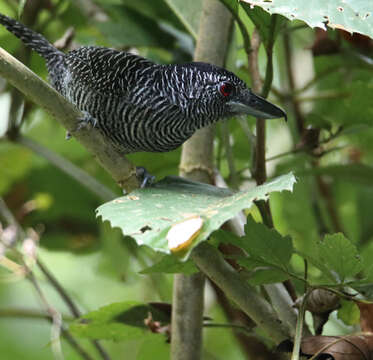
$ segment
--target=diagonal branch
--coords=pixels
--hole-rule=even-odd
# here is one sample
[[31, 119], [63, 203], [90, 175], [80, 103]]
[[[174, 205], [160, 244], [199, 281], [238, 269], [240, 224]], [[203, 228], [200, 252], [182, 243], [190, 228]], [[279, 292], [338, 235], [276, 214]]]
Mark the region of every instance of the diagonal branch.
[[14, 86], [32, 101], [58, 120], [81, 144], [87, 148], [120, 186], [129, 192], [138, 187], [139, 185], [136, 175], [135, 167], [124, 156], [119, 150], [105, 140], [102, 134], [96, 129], [84, 128], [76, 132], [78, 120], [82, 117], [81, 112], [48, 84], [42, 80], [29, 69], [5, 51], [4, 49], [0, 48], [0, 75], [6, 79]]

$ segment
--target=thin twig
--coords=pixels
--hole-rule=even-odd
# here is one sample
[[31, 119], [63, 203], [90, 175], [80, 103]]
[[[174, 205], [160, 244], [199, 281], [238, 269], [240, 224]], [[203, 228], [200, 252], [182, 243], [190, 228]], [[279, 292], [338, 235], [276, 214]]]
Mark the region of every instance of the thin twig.
[[72, 163], [56, 153], [32, 140], [23, 136], [18, 136], [20, 137], [16, 137], [14, 141], [30, 149], [38, 155], [43, 157], [49, 161], [53, 165], [60, 169], [88, 189], [103, 201], [109, 201], [115, 198], [116, 194], [108, 188], [99, 182], [94, 178], [90, 175]]
[[267, 61], [265, 78], [261, 92], [261, 95], [266, 98], [268, 95], [272, 85], [273, 79], [273, 50], [275, 38], [275, 34], [276, 26], [278, 19], [278, 15], [272, 15], [271, 20], [269, 31], [269, 37], [268, 42], [266, 46]]
[[[0, 309], [0, 317], [5, 318], [7, 317], [12, 318], [21, 318], [50, 320], [50, 316], [49, 315], [39, 311], [32, 309], [31, 309], [9, 308], [7, 309]], [[65, 321], [72, 321], [74, 318], [70, 316], [65, 314], [66, 315], [62, 315], [62, 319]]]
[[[296, 88], [295, 84], [295, 80], [293, 71], [292, 56], [292, 49], [290, 35], [289, 33], [285, 32], [283, 37], [284, 41], [285, 64], [288, 78], [289, 86], [290, 93], [294, 93]], [[293, 108], [296, 122], [297, 126], [298, 134], [301, 136], [303, 133], [305, 128], [303, 116], [301, 112], [300, 106], [298, 102], [293, 98], [291, 104]]]
[[[40, 260], [41, 259], [36, 258], [36, 263], [39, 268], [53, 287], [65, 302], [73, 316], [76, 318], [80, 317], [80, 313], [77, 307], [62, 286], [58, 281], [48, 269]], [[25, 237], [25, 233], [24, 231], [1, 197], [0, 198], [0, 215], [5, 218], [8, 223], [16, 226], [22, 237]], [[103, 360], [110, 360], [109, 356], [104, 349], [97, 340], [92, 340], [92, 345], [96, 348]], [[29, 278], [34, 285], [34, 286], [39, 294], [41, 290], [31, 270], [27, 268], [27, 278]], [[47, 307], [47, 310], [50, 310], [51, 317], [54, 313], [54, 312], [52, 307]], [[55, 324], [58, 319], [53, 317], [53, 323]], [[43, 303], [46, 305], [46, 300], [44, 297]]]
[[299, 360], [299, 358], [301, 343], [303, 332], [303, 327], [306, 309], [307, 302], [309, 294], [313, 291], [310, 288], [304, 296], [299, 310], [298, 318], [296, 326], [294, 344], [291, 360]]
[[[64, 359], [63, 355], [60, 341], [60, 337], [62, 325], [62, 316], [54, 307], [50, 305], [39, 285], [34, 275], [30, 269], [27, 275], [27, 277], [31, 282], [39, 297], [46, 311], [52, 319], [51, 338], [51, 344], [54, 355], [57, 359]], [[27, 266], [25, 263], [24, 265], [26, 268]]]
[[[253, 169], [253, 177], [255, 178], [257, 185], [263, 184], [266, 180], [267, 175], [266, 174], [265, 149], [266, 139], [266, 127], [265, 120], [261, 119], [256, 119], [256, 142]], [[249, 68], [251, 77], [253, 81], [253, 90], [258, 93], [261, 92], [262, 87], [259, 70], [258, 61], [258, 54], [260, 43], [259, 33], [255, 28], [251, 40], [252, 51], [249, 55]], [[259, 201], [255, 202], [261, 214], [264, 223], [269, 227], [273, 227], [273, 222], [268, 201]], [[267, 76], [271, 76], [272, 71], [266, 71]], [[268, 66], [273, 66], [272, 61], [269, 61]], [[272, 40], [268, 43], [273, 45]], [[267, 52], [271, 55], [271, 50]]]
[[48, 280], [52, 286], [58, 293], [65, 303], [74, 317], [77, 318], [81, 316], [81, 314], [79, 310], [65, 290], [57, 280], [54, 276], [40, 260], [41, 259], [37, 259], [36, 262], [37, 266]]

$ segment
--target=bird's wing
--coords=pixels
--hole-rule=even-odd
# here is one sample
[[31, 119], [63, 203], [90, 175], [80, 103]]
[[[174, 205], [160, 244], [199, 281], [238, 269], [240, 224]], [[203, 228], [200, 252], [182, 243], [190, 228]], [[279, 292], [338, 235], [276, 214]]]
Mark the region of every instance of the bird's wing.
[[146, 59], [130, 53], [107, 48], [97, 47], [84, 47], [71, 51], [66, 55], [65, 62], [73, 81], [76, 81], [85, 86], [104, 95], [125, 97], [130, 93], [134, 91], [134, 88], [141, 85], [141, 79], [146, 78], [147, 72], [151, 73], [153, 68], [157, 65]]

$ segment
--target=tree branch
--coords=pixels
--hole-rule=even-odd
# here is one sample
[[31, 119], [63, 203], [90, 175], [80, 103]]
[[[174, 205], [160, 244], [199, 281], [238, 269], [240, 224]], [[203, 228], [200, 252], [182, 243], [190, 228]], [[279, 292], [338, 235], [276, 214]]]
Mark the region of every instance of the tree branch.
[[129, 192], [138, 187], [139, 183], [136, 176], [136, 168], [124, 156], [121, 151], [105, 140], [104, 136], [96, 129], [84, 128], [76, 132], [78, 120], [83, 116], [79, 110], [49, 85], [38, 77], [34, 73], [0, 47], [0, 75], [6, 79], [14, 86], [32, 101], [41, 107], [47, 112], [54, 117], [84, 146], [91, 152], [98, 161], [108, 172], [120, 186]]
[[273, 310], [269, 303], [256, 293], [255, 289], [248, 284], [224, 259], [217, 249], [205, 242], [196, 247], [193, 251], [191, 256], [199, 268], [215, 283], [222, 289], [225, 294], [229, 297], [259, 326], [276, 342], [280, 342], [290, 337], [291, 330], [289, 326], [278, 319], [277, 315]]

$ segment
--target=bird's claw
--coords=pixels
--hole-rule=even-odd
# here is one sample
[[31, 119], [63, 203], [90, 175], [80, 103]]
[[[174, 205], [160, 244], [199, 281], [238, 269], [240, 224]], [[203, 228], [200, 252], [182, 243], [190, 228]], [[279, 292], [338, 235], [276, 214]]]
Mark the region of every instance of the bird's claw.
[[[76, 131], [77, 132], [84, 128], [88, 127], [86, 126], [96, 127], [98, 122], [96, 118], [95, 118], [86, 111], [82, 111], [83, 115], [83, 117], [78, 118], [78, 124], [74, 132]], [[66, 140], [70, 140], [72, 137], [71, 133], [68, 131], [67, 130], [65, 138]]]
[[140, 188], [143, 188], [151, 186], [154, 182], [155, 180], [155, 176], [151, 175], [144, 167], [136, 167], [136, 175], [137, 177], [141, 182]]
[[96, 127], [98, 122], [96, 118], [93, 117], [90, 113], [86, 111], [82, 111], [83, 115], [83, 117], [80, 117], [78, 120], [78, 125], [76, 131], [78, 131], [87, 126], [87, 125], [91, 125], [93, 128]]

